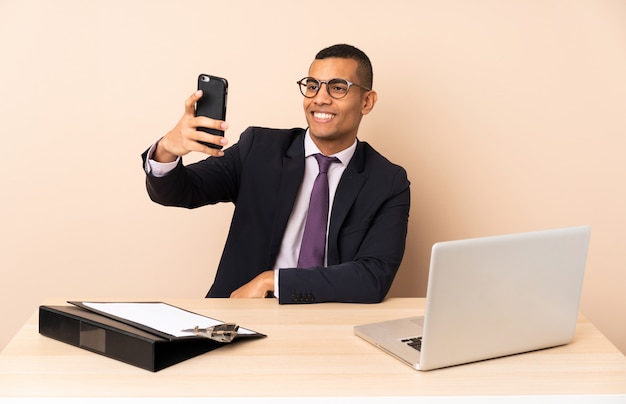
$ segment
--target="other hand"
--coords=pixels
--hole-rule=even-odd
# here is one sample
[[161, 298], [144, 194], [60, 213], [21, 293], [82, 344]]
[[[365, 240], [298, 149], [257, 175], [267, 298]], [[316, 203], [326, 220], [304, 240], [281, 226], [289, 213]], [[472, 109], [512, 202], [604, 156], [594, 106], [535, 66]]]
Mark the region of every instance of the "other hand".
[[270, 293], [274, 291], [274, 270], [270, 270], [262, 273], [246, 284], [231, 293], [230, 298], [265, 298]]

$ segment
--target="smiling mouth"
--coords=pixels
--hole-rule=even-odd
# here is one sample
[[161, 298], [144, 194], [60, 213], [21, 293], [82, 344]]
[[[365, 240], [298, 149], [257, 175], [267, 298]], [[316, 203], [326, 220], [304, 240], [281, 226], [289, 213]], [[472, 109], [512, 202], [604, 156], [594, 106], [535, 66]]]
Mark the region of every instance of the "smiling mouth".
[[314, 112], [313, 115], [314, 119], [318, 121], [325, 122], [332, 120], [335, 116], [335, 114], [318, 112]]

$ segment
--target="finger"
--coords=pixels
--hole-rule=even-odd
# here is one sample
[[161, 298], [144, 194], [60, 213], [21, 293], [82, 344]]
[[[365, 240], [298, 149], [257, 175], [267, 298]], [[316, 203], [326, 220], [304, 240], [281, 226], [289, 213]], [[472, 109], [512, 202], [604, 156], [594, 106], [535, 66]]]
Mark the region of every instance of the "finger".
[[200, 143], [197, 144], [200, 145], [201, 149], [197, 151], [199, 151], [208, 155], [215, 157], [220, 157], [224, 156], [224, 151], [210, 147], [207, 146]]
[[202, 90], [197, 90], [190, 97], [189, 96], [185, 102], [185, 114], [193, 116], [195, 115], [197, 101], [202, 97]]
[[219, 130], [224, 131], [228, 129], [228, 123], [224, 121], [219, 120], [203, 116], [197, 116], [193, 121], [193, 126]]
[[197, 130], [193, 135], [193, 139], [199, 140], [217, 145], [224, 146], [228, 143], [224, 136], [215, 135], [206, 131], [202, 130], [202, 128], [224, 131], [228, 129], [228, 125], [226, 122], [206, 117], [201, 116], [194, 118], [191, 122], [191, 126]]
[[210, 134], [199, 130], [193, 137], [197, 140], [195, 141], [209, 143], [218, 146], [223, 147], [228, 144], [228, 140], [223, 136]]
[[185, 149], [187, 153], [192, 151], [197, 152], [203, 153], [210, 156], [217, 157], [221, 157], [225, 154], [222, 150], [209, 147], [196, 141], [191, 140], [185, 144]]

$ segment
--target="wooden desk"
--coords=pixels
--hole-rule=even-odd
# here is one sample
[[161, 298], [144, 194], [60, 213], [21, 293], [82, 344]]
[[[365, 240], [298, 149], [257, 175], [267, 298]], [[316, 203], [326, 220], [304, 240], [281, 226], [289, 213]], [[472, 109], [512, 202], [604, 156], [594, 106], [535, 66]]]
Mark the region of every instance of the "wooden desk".
[[[565, 346], [471, 364], [426, 372], [416, 371], [353, 335], [353, 325], [422, 314], [425, 302], [424, 298], [389, 299], [378, 305], [325, 304], [280, 306], [274, 299], [248, 300], [220, 299], [166, 300], [171, 304], [225, 321], [233, 321], [268, 335], [265, 339], [245, 341], [216, 350], [154, 373], [42, 336], [38, 332], [37, 312], [32, 316], [0, 355], [0, 397], [98, 397], [275, 397], [279, 399], [297, 396], [312, 397], [456, 396], [565, 395], [619, 395], [611, 397], [626, 403], [626, 358], [584, 317], [580, 316], [574, 342]], [[65, 302], [45, 302], [58, 305]]]

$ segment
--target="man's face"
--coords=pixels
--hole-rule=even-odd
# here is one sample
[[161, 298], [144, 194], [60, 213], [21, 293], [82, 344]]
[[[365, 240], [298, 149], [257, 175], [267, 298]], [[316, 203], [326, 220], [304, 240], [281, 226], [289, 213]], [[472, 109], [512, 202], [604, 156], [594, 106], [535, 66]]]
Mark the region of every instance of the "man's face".
[[[336, 152], [347, 148], [354, 142], [362, 116], [370, 111], [373, 106], [367, 99], [368, 91], [356, 86], [352, 86], [345, 97], [338, 99], [334, 99], [329, 95], [326, 84], [322, 84], [316, 96], [312, 98], [304, 98], [304, 110], [311, 136], [320, 149], [324, 147], [330, 148], [322, 151]], [[352, 59], [338, 58], [329, 58], [325, 59], [314, 60], [309, 69], [309, 76], [321, 81], [326, 81], [337, 78], [345, 79], [356, 84], [361, 84], [357, 75], [358, 62]]]

